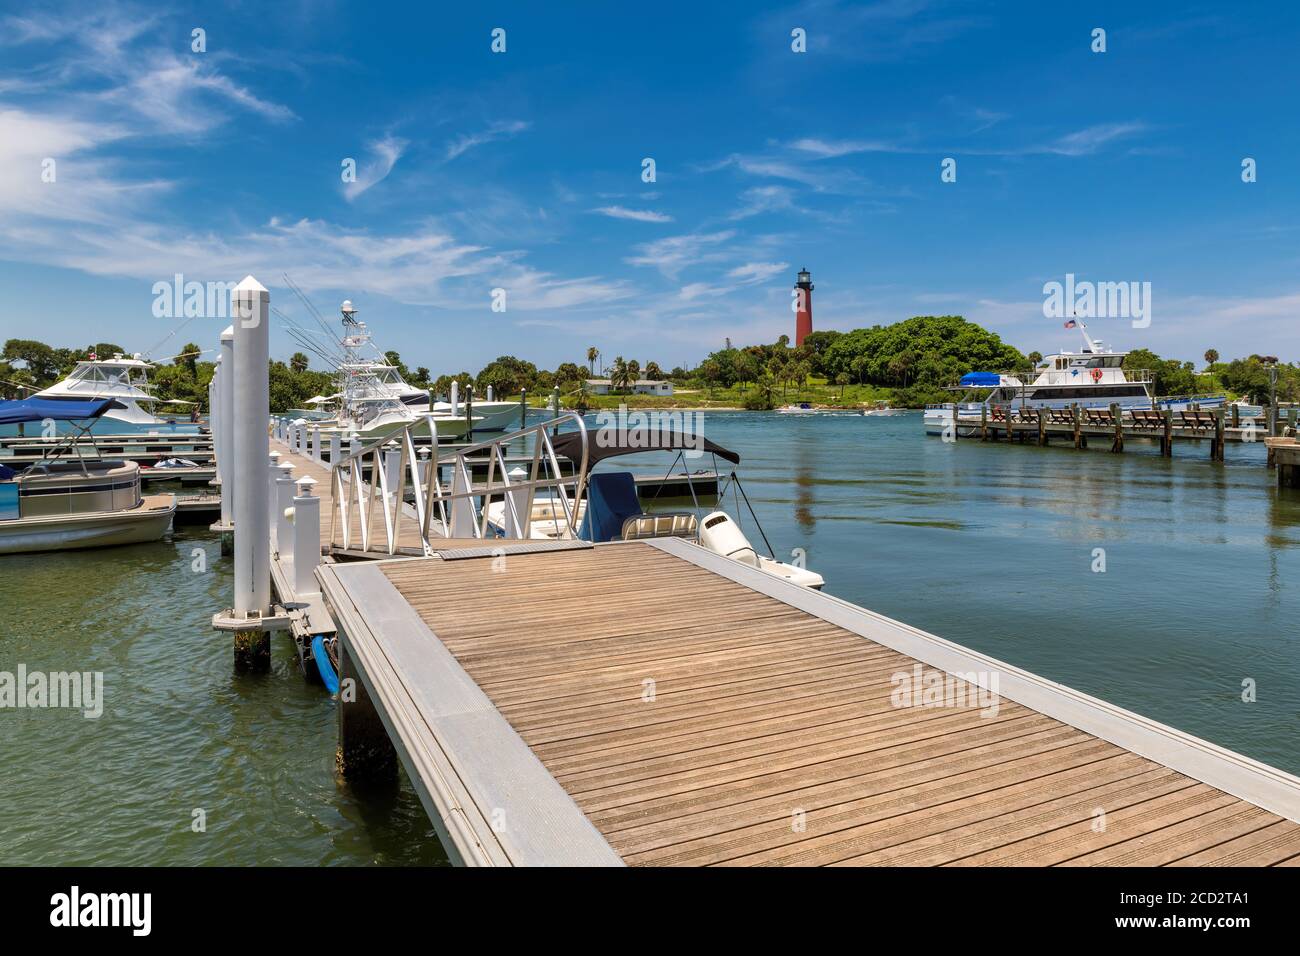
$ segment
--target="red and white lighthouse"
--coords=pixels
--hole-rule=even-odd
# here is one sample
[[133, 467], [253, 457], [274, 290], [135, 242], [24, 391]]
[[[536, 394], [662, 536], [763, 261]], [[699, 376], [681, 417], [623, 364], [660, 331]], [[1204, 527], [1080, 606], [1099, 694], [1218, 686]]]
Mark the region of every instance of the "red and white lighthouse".
[[810, 274], [805, 268], [798, 273], [795, 288], [796, 329], [795, 340], [795, 347], [801, 347], [806, 337], [812, 332], [812, 292], [814, 287], [812, 283]]

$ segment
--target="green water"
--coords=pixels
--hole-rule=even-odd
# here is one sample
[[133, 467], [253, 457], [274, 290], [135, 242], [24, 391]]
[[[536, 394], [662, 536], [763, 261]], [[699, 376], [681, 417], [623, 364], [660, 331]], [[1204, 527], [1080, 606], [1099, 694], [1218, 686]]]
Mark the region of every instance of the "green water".
[[[706, 435], [742, 454], [741, 476], [778, 556], [803, 547], [829, 592], [1296, 773], [1300, 771], [1300, 597], [1300, 492], [1277, 490], [1259, 447], [1229, 446], [1227, 463], [1212, 464], [1204, 443], [1180, 447], [1173, 462], [1134, 442], [1124, 454], [961, 441], [953, 446], [923, 435], [918, 414], [897, 418], [715, 414], [705, 418]], [[209, 629], [211, 611], [229, 603], [230, 567], [212, 534], [183, 528], [162, 543], [99, 551], [0, 558], [0, 669], [103, 671], [105, 711], [96, 721], [66, 710], [0, 710], [0, 863], [414, 864], [442, 862], [443, 854], [409, 783], [360, 794], [334, 774], [335, 708], [321, 687], [302, 680], [288, 639], [275, 640], [273, 673], [255, 678], [232, 674], [230, 640]], [[1257, 682], [1257, 702], [1241, 701], [1243, 679]], [[1093, 573], [1095, 548], [1105, 548], [1106, 571]], [[195, 833], [191, 824], [197, 809], [206, 814], [206, 832]], [[203, 549], [207, 571], [193, 571], [194, 549]], [[661, 457], [633, 469], [651, 472]]]

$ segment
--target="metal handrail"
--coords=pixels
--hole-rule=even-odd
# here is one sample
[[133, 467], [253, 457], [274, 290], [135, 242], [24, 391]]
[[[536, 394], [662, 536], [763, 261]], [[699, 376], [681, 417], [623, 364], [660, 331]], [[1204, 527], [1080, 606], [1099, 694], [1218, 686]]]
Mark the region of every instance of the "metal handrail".
[[[414, 497], [416, 523], [423, 554], [432, 555], [431, 529], [437, 537], [488, 537], [488, 505], [494, 494], [503, 496], [506, 538], [530, 537], [532, 505], [538, 490], [554, 489], [560, 501], [569, 532], [576, 537], [578, 508], [585, 491], [589, 458], [587, 426], [580, 415], [571, 412], [503, 436], [456, 449], [453, 455], [440, 458], [435, 420], [426, 414], [431, 444], [427, 467], [418, 458], [412, 430], [422, 423], [419, 419], [331, 462], [332, 499], [330, 543], [351, 550], [353, 507], [360, 516], [361, 551], [371, 551], [371, 529], [376, 500], [383, 501], [384, 553], [396, 554], [402, 525], [408, 481]], [[563, 475], [550, 437], [566, 422], [572, 422], [581, 436], [581, 458], [577, 463], [576, 486], [572, 503], [566, 490], [576, 479]], [[512, 482], [506, 468], [505, 446], [532, 435], [534, 439], [528, 478]], [[488, 467], [487, 483], [475, 487], [468, 456], [486, 451]], [[443, 465], [452, 466], [451, 486], [445, 489], [439, 474]], [[366, 458], [370, 458], [371, 482], [363, 481]], [[395, 474], [390, 475], [390, 454], [397, 453]]]

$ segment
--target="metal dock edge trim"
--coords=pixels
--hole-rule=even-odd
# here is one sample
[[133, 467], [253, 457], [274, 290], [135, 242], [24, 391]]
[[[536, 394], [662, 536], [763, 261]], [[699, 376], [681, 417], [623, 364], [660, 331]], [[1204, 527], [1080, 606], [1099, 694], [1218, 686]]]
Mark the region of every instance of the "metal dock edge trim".
[[[356, 668], [449, 856], [462, 865], [579, 866], [624, 866], [623, 861], [448, 650], [382, 572], [379, 561], [363, 565], [321, 566], [317, 571], [323, 594], [334, 612], [340, 640]], [[418, 703], [395, 674], [420, 674]], [[357, 598], [363, 595], [368, 618], [361, 618]], [[384, 645], [374, 637], [379, 627], [383, 630]], [[499, 830], [492, 825], [493, 819], [505, 821]], [[421, 712], [433, 715], [430, 721], [421, 720]]]
[[998, 672], [998, 696], [1030, 708], [1290, 820], [1300, 822], [1300, 777], [1011, 665], [832, 596], [796, 585], [680, 539], [649, 539], [645, 543], [945, 672], [961, 675], [984, 687], [987, 673]]

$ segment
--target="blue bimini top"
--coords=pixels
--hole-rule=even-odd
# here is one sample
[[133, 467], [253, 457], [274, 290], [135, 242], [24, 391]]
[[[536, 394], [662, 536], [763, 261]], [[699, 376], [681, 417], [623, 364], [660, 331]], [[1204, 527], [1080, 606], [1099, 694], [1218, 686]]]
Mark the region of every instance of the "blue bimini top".
[[103, 415], [113, 403], [113, 399], [73, 400], [58, 400], [32, 398], [18, 401], [0, 401], [0, 425], [20, 424], [45, 420], [68, 421], [94, 419]]

